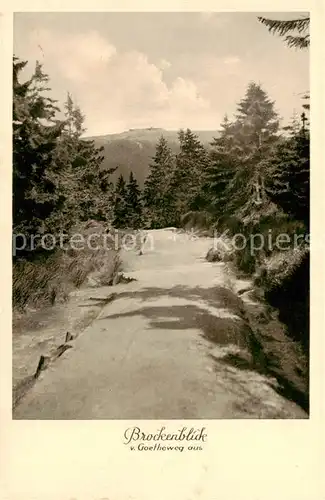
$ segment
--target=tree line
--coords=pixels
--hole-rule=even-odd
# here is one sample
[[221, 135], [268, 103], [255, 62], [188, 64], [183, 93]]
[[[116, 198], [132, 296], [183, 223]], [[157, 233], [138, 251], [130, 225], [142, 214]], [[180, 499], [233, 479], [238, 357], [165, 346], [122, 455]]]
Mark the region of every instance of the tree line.
[[[153, 228], [158, 228], [174, 225], [179, 225], [182, 215], [190, 211], [207, 211], [221, 224], [231, 218], [236, 218], [245, 225], [264, 216], [270, 211], [286, 214], [309, 227], [309, 127], [307, 117], [303, 111], [299, 119], [294, 116], [290, 125], [280, 130], [278, 115], [275, 110], [275, 103], [270, 100], [266, 93], [259, 84], [251, 82], [232, 119], [225, 116], [218, 135], [207, 149], [190, 129], [180, 130], [178, 134], [179, 152], [174, 154], [163, 135], [157, 143], [155, 155], [150, 165], [142, 194], [135, 188], [135, 197], [140, 221], [142, 216], [143, 224]], [[124, 198], [124, 180], [120, 177], [117, 192]], [[132, 211], [131, 204], [125, 201], [123, 207], [124, 212], [128, 207]]]
[[21, 82], [21, 73], [27, 63], [14, 56], [13, 63], [13, 233], [23, 234], [27, 237], [34, 234], [54, 233], [58, 231], [69, 231], [76, 223], [92, 219], [107, 220], [112, 217], [114, 188], [110, 175], [117, 169], [102, 170], [103, 148], [96, 148], [94, 142], [83, 138], [85, 118], [69, 93], [63, 108], [63, 119], [57, 117], [60, 110], [56, 101], [49, 97], [49, 77], [43, 72], [42, 65], [37, 62], [33, 74], [27, 81]]
[[[37, 62], [33, 75], [27, 81], [21, 82], [21, 73], [28, 62], [13, 58], [13, 232], [26, 235], [69, 230], [78, 222], [93, 219], [109, 222], [116, 227], [144, 227], [157, 228], [180, 224], [182, 216], [190, 211], [204, 211], [210, 214], [220, 226], [235, 223], [251, 229], [271, 214], [284, 214], [309, 228], [309, 126], [307, 116], [309, 105], [306, 101], [302, 115], [294, 118], [289, 126], [281, 130], [275, 104], [260, 85], [254, 82], [249, 83], [245, 94], [238, 104], [233, 117], [225, 116], [218, 135], [209, 147], [204, 146], [190, 129], [180, 130], [178, 134], [179, 150], [175, 155], [164, 137], [160, 138], [156, 146], [156, 152], [149, 166], [149, 172], [142, 191], [132, 171], [127, 182], [121, 175], [116, 183], [111, 182], [115, 168], [103, 170], [103, 148], [96, 148], [94, 141], [84, 139], [84, 115], [69, 93], [63, 107], [63, 118], [58, 118], [59, 108], [57, 102], [49, 97], [49, 77], [44, 72], [41, 64]], [[280, 32], [290, 46], [303, 47], [309, 45], [309, 35], [305, 33], [309, 23], [309, 18], [292, 21], [275, 21], [259, 18], [271, 32]], [[286, 35], [295, 29], [299, 31], [299, 36]]]
[[[152, 228], [157, 228], [180, 224], [183, 215], [191, 211], [204, 211], [211, 215], [217, 227], [250, 232], [265, 230], [273, 217], [273, 225], [292, 224], [292, 229], [299, 227], [303, 231], [309, 231], [309, 150], [310, 136], [308, 115], [309, 109], [309, 92], [304, 92], [301, 113], [293, 113], [291, 123], [281, 129], [279, 116], [272, 101], [260, 84], [251, 81], [232, 118], [225, 116], [218, 135], [209, 147], [205, 147], [190, 129], [180, 130], [178, 134], [179, 152], [174, 155], [165, 138], [161, 137], [156, 146], [156, 153], [149, 167], [149, 171], [142, 194], [138, 194], [138, 203], [142, 209], [142, 224]], [[289, 47], [299, 49], [309, 47], [309, 16], [292, 20], [282, 21], [258, 18], [270, 31], [284, 37]]]
[[225, 116], [218, 135], [209, 147], [205, 147], [190, 129], [180, 130], [178, 134], [179, 150], [175, 155], [163, 135], [156, 144], [156, 152], [149, 166], [149, 172], [142, 191], [132, 171], [127, 182], [121, 174], [115, 186], [110, 177], [116, 169], [102, 170], [103, 148], [96, 148], [93, 141], [82, 139], [84, 116], [69, 94], [64, 105], [64, 119], [57, 119], [58, 108], [56, 102], [47, 96], [49, 79], [38, 62], [32, 77], [22, 84], [18, 76], [27, 63], [14, 58], [13, 65], [13, 222], [15, 232], [26, 233], [68, 230], [79, 221], [93, 219], [109, 221], [116, 227], [138, 228], [142, 226], [158, 228], [179, 224], [182, 216], [189, 211], [207, 211], [219, 222], [235, 217], [245, 224], [274, 204], [287, 214], [309, 226], [309, 124], [304, 110], [300, 117], [293, 117], [291, 124], [281, 131], [275, 105], [261, 86], [251, 81], [232, 118]]

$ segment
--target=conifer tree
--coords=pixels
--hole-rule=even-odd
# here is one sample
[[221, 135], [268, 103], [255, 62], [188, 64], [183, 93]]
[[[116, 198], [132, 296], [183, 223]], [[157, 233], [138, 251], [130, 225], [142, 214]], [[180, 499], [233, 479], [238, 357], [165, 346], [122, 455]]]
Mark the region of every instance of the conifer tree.
[[127, 227], [132, 227], [130, 228], [136, 229], [140, 228], [142, 223], [142, 211], [141, 194], [138, 183], [132, 171], [131, 170], [128, 183], [126, 187], [126, 207], [127, 211], [126, 215], [127, 223]]
[[126, 189], [126, 184], [124, 178], [121, 173], [115, 186], [114, 214], [113, 223], [114, 227], [119, 228], [126, 227], [127, 219], [127, 207], [126, 198], [127, 194]]
[[230, 188], [232, 193], [231, 202], [232, 210], [236, 212], [239, 217], [249, 217], [252, 212], [257, 208], [263, 205], [266, 200], [264, 185], [264, 172], [267, 159], [279, 138], [278, 132], [279, 128], [279, 122], [277, 114], [274, 108], [274, 102], [270, 101], [265, 91], [257, 84], [251, 82], [248, 86], [245, 97], [239, 103], [237, 108], [236, 119], [233, 126], [234, 137], [233, 150], [238, 162], [239, 168], [236, 169], [236, 174], [231, 182]]
[[171, 184], [171, 190], [173, 198], [171, 202], [177, 218], [189, 210], [197, 210], [200, 208], [201, 194], [205, 179], [205, 175], [209, 162], [209, 156], [207, 151], [199, 140], [197, 135], [193, 133], [190, 129], [185, 130], [180, 130], [178, 135], [180, 150], [176, 157], [175, 168]]
[[164, 227], [169, 224], [170, 216], [170, 190], [169, 192], [171, 177], [173, 172], [174, 158], [166, 140], [163, 136], [158, 141], [156, 148], [156, 152], [152, 162], [149, 168], [149, 172], [144, 185], [143, 200], [147, 215], [151, 223], [151, 227]]
[[295, 110], [294, 113], [292, 115], [289, 125], [283, 127], [283, 130], [288, 133], [292, 137], [297, 135], [299, 132], [301, 128], [301, 124], [298, 113]]
[[260, 85], [251, 82], [248, 87], [244, 98], [238, 103], [237, 110], [233, 121], [229, 121], [227, 115], [221, 125], [220, 135], [211, 143], [212, 149], [210, 155], [211, 162], [206, 173], [204, 187], [205, 199], [209, 200], [207, 204], [217, 217], [234, 217], [240, 220], [244, 220], [253, 216], [263, 203], [267, 201], [264, 188], [264, 174], [266, 161], [276, 143], [279, 139], [278, 135], [279, 123], [277, 115], [274, 109], [274, 105]]
[[13, 62], [13, 222], [14, 230], [25, 234], [34, 233], [47, 230], [46, 221], [54, 211], [58, 202], [55, 190], [55, 184], [50, 174], [50, 167], [56, 148], [57, 140], [61, 133], [64, 123], [56, 118], [57, 108], [54, 101], [45, 94], [48, 90], [48, 76], [43, 73], [41, 65], [37, 62], [34, 73], [31, 78], [24, 83], [20, 83], [19, 76], [22, 69], [26, 66], [27, 62], [14, 57]]
[[235, 124], [238, 128], [237, 141], [239, 151], [248, 156], [250, 161], [255, 158], [260, 158], [264, 153], [268, 151], [270, 146], [277, 140], [277, 134], [279, 127], [279, 123], [278, 116], [274, 109], [274, 102], [270, 101], [266, 93], [259, 84], [252, 82], [248, 85], [245, 97], [238, 103]]
[[279, 143], [269, 161], [265, 184], [267, 193], [270, 199], [280, 207], [288, 214], [295, 219], [304, 222], [306, 228], [309, 228], [310, 181], [310, 167], [309, 130], [305, 128], [305, 124], [303, 120], [299, 132], [294, 133], [287, 139]]
[[224, 152], [226, 153], [231, 152], [234, 145], [234, 125], [229, 119], [227, 114], [225, 114], [222, 122], [220, 128], [219, 136], [214, 138], [211, 144], [215, 151]]
[[85, 221], [89, 219], [107, 220], [112, 217], [112, 206], [113, 185], [109, 176], [117, 169], [110, 169], [106, 171], [101, 170], [101, 165], [103, 161], [103, 148], [96, 148], [93, 140], [87, 140], [82, 137], [85, 131], [84, 125], [84, 117], [79, 107], [74, 104], [72, 97], [69, 92], [64, 106], [65, 110], [66, 125], [58, 143], [53, 170], [60, 173], [58, 180], [58, 188], [64, 198], [61, 208], [57, 215], [58, 221], [67, 228], [79, 221]]
[[212, 141], [211, 146], [210, 159], [211, 161], [206, 173], [206, 178], [203, 190], [206, 201], [206, 205], [216, 216], [224, 215], [229, 207], [229, 201], [232, 194], [230, 189], [231, 183], [238, 167], [236, 155], [234, 154], [235, 134], [234, 124], [230, 122], [226, 114], [221, 125], [220, 135]]

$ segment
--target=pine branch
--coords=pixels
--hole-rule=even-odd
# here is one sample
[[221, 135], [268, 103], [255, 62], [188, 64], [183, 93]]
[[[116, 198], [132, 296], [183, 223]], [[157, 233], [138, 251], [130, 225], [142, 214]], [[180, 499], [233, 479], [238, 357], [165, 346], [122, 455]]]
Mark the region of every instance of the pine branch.
[[308, 35], [304, 36], [306, 37], [301, 37], [288, 35], [285, 39], [287, 43], [290, 48], [299, 48], [301, 49], [309, 47], [310, 43], [310, 36]]
[[289, 32], [296, 30], [300, 33], [305, 32], [309, 27], [310, 21], [309, 17], [292, 20], [285, 21], [281, 20], [273, 20], [262, 17], [258, 17], [258, 20], [267, 27], [272, 34], [279, 33], [281, 37], [285, 35]]
[[[290, 48], [301, 48], [299, 49], [307, 48], [310, 44], [310, 37], [307, 33], [310, 23], [310, 17], [305, 17], [303, 18], [285, 21], [281, 20], [275, 20], [269, 19], [262, 17], [258, 17], [258, 20], [267, 27], [269, 32], [273, 34], [278, 34], [281, 36], [286, 36], [285, 40]], [[306, 34], [303, 36], [299, 36], [287, 35], [289, 33], [294, 31], [298, 32], [301, 35]]]

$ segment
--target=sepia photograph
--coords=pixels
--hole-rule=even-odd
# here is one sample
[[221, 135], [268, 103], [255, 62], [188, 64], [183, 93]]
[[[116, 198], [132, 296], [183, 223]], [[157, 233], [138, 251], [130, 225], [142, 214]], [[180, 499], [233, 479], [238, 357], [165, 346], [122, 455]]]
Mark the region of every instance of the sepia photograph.
[[[306, 12], [15, 12], [13, 17], [12, 106], [12, 418], [16, 420], [183, 420], [202, 420], [239, 419], [309, 419], [310, 201], [310, 14]], [[172, 438], [205, 441], [203, 422], [194, 431], [183, 430]], [[128, 444], [140, 438], [140, 425], [125, 435]]]

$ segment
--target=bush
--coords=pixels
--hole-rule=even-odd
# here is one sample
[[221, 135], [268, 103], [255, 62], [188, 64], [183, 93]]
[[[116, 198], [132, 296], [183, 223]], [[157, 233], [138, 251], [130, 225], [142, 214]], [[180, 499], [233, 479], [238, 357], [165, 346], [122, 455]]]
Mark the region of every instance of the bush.
[[242, 250], [237, 250], [234, 255], [233, 261], [238, 269], [243, 272], [247, 274], [252, 274], [255, 272], [257, 261], [256, 255], [254, 255], [251, 253], [249, 245], [248, 245]]
[[[103, 248], [95, 250], [85, 246], [83, 250], [67, 249], [69, 250], [58, 249], [50, 254], [41, 253], [32, 261], [25, 259], [18, 259], [13, 266], [13, 309], [24, 310], [27, 306], [38, 307], [52, 305], [56, 302], [67, 300], [69, 294], [73, 289], [81, 287], [92, 272], [97, 276], [98, 285], [111, 284], [120, 267], [120, 262], [117, 250]], [[75, 234], [82, 234], [86, 237], [95, 232], [103, 234], [106, 230], [105, 225], [91, 222], [74, 228]]]
[[217, 249], [211, 248], [210, 248], [206, 256], [206, 260], [209, 262], [218, 262], [222, 261], [222, 257], [221, 253]]
[[300, 249], [276, 256], [270, 259], [266, 264], [263, 277], [259, 280], [264, 289], [266, 299], [271, 305], [279, 310], [279, 319], [286, 324], [291, 337], [300, 342], [307, 352], [309, 349], [309, 286], [310, 256], [309, 251], [305, 249]]
[[238, 218], [234, 216], [221, 216], [217, 221], [216, 226], [219, 232], [223, 232], [227, 231], [232, 235], [240, 233], [243, 231], [244, 225], [242, 221]]
[[191, 211], [181, 216], [180, 225], [183, 228], [188, 230], [191, 229], [197, 229], [208, 230], [213, 222], [211, 215], [206, 212], [202, 211]]

